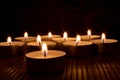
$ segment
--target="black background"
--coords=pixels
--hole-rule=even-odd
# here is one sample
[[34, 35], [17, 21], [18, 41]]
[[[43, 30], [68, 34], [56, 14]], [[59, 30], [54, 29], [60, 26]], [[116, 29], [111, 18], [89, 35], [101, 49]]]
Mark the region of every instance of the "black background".
[[74, 36], [77, 34], [86, 34], [87, 29], [91, 29], [92, 30], [92, 34], [96, 34], [101, 35], [102, 32], [105, 32], [108, 38], [114, 38], [120, 40], [120, 28], [119, 30], [120, 22], [120, 9], [119, 2], [114, 0], [109, 0], [111, 1], [105, 0], [28, 0], [30, 1], [24, 0], [10, 0], [8, 1], [4, 0], [0, 2], [1, 6], [1, 10], [0, 12], [1, 17], [0, 32], [0, 41], [5, 41], [8, 35], [9, 36], [13, 37], [23, 36], [23, 33], [26, 31], [32, 36], [39, 34], [44, 35], [42, 34], [47, 34], [49, 30], [50, 31], [54, 34], [61, 34], [61, 36], [63, 32], [66, 31], [68, 32], [69, 36]]

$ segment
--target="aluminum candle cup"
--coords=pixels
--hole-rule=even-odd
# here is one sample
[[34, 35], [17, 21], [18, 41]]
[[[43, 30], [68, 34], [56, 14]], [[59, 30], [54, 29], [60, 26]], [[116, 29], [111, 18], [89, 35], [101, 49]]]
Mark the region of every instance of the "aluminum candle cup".
[[111, 54], [117, 53], [118, 49], [118, 40], [112, 39], [106, 39], [104, 42], [100, 39], [95, 39], [97, 40], [92, 40], [92, 42], [96, 45], [98, 50], [97, 50], [99, 54], [108, 54], [113, 53]]
[[33, 74], [39, 74], [43, 75], [55, 73], [55, 74], [59, 72], [63, 72], [64, 71], [65, 63], [65, 57], [66, 53], [62, 51], [54, 50], [48, 50], [48, 54], [45, 56], [44, 57], [42, 51], [36, 51], [30, 52], [25, 55], [26, 59], [26, 65], [28, 73]]
[[100, 38], [100, 36], [98, 35], [89, 35], [91, 36], [85, 35], [81, 35], [81, 40], [83, 41], [87, 41]]
[[65, 40], [62, 36], [61, 38], [53, 38], [53, 41], [56, 42], [56, 47], [58, 50], [62, 50], [63, 51], [64, 50], [63, 43], [64, 42], [73, 40], [77, 40], [75, 39], [77, 38], [69, 37], [66, 39]]
[[91, 54], [92, 50], [92, 43], [88, 41], [81, 41], [77, 44], [76, 45], [76, 41], [67, 41], [63, 43], [64, 48], [64, 52], [65, 51], [67, 56], [73, 56], [77, 57], [82, 56], [87, 56]]
[[24, 42], [14, 41], [13, 40], [11, 44], [9, 44], [6, 42], [0, 42], [0, 54], [1, 52], [0, 56], [4, 57], [2, 56], [6, 57], [15, 56], [21, 55], [24, 55], [25, 51], [25, 47]]
[[29, 52], [39, 50], [41, 50], [41, 46], [43, 42], [45, 42], [47, 44], [48, 48], [49, 49], [53, 49], [51, 50], [56, 49], [56, 43], [51, 41], [43, 41], [41, 43], [35, 42], [28, 42], [27, 47], [28, 45], [27, 52]]

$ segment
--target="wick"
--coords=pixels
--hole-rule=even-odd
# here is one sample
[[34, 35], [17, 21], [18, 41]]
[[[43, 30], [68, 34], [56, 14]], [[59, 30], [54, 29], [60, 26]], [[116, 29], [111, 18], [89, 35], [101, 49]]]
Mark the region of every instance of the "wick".
[[80, 41], [76, 42], [76, 46], [80, 43], [78, 42]]
[[104, 39], [102, 41], [104, 44]]
[[89, 36], [89, 40], [91, 40], [91, 36], [89, 34], [88, 38]]
[[64, 43], [66, 40], [66, 38], [64, 38]]
[[46, 52], [45, 51], [43, 55], [44, 55], [45, 58], [46, 56]]
[[10, 47], [12, 44], [10, 41], [9, 43]]

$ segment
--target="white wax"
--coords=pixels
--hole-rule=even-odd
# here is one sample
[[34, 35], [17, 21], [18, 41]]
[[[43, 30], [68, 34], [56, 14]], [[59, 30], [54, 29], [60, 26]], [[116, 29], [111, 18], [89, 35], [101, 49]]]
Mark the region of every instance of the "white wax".
[[[36, 40], [37, 37], [31, 36], [29, 36], [27, 40], [27, 42], [33, 41], [37, 41]], [[17, 37], [13, 39], [16, 39], [14, 40], [25, 41], [25, 38], [23, 37]]]
[[[118, 42], [118, 40], [112, 39], [106, 39], [104, 42], [105, 43], [114, 43]], [[100, 39], [96, 39], [91, 41], [94, 43], [97, 44], [103, 43], [103, 41]]]
[[93, 42], [86, 41], [82, 41], [77, 44], [79, 45], [76, 45], [76, 41], [67, 41], [63, 43], [63, 45], [76, 46], [82, 46], [91, 45], [92, 43]]
[[0, 46], [22, 46], [25, 44], [23, 42], [13, 41], [12, 41], [11, 45], [9, 43], [5, 42], [0, 42]]
[[47, 53], [46, 57], [43, 56], [42, 51], [34, 51], [26, 54], [25, 56], [29, 58], [36, 59], [48, 59], [61, 57], [66, 55], [66, 53], [62, 51], [54, 50], [48, 50], [48, 55]]
[[[47, 45], [47, 46], [52, 45], [50, 46], [55, 46], [57, 44], [55, 42], [49, 41], [42, 41], [41, 43], [45, 42]], [[31, 46], [39, 46], [39, 43], [37, 42], [28, 42], [28, 44], [26, 45]]]
[[[64, 42], [64, 41], [63, 37], [59, 38], [53, 38], [53, 41], [58, 42]], [[68, 37], [66, 41], [76, 40], [76, 38], [70, 37]]]
[[80, 38], [81, 36], [81, 40], [88, 40], [100, 38], [100, 36], [98, 35], [92, 35], [91, 34], [90, 39], [88, 35], [81, 35]]

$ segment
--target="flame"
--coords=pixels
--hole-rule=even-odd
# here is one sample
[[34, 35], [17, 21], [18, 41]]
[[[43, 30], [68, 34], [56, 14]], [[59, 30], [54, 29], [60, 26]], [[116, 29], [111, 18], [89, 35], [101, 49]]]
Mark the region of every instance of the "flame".
[[39, 35], [37, 35], [37, 42], [40, 43], [41, 43], [41, 36]]
[[102, 33], [101, 38], [102, 41], [104, 42], [106, 39], [105, 33]]
[[50, 31], [48, 34], [49, 39], [50, 38], [52, 37], [52, 33]]
[[26, 31], [24, 34], [24, 38], [27, 39], [28, 37], [28, 33]]
[[46, 43], [43, 43], [42, 46], [42, 53], [44, 57], [46, 57], [48, 52], [47, 46]]
[[68, 35], [67, 36], [67, 32], [64, 32], [63, 37], [64, 40], [66, 40]]
[[76, 44], [78, 44], [81, 40], [80, 35], [77, 35], [76, 38]]
[[91, 34], [91, 30], [89, 28], [87, 32], [87, 33], [90, 39]]
[[7, 38], [7, 43], [10, 44], [12, 43], [12, 40], [10, 36]]

